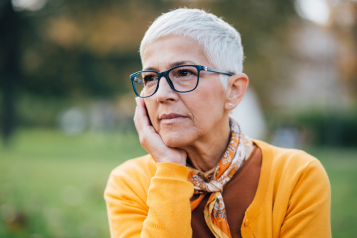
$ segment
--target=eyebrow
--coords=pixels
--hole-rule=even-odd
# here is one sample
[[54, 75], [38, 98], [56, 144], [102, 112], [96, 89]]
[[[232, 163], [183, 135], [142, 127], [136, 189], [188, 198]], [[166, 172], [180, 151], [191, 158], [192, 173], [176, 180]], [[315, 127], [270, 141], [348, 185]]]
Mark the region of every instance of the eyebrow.
[[[172, 68], [178, 66], [187, 64], [191, 64], [195, 65], [196, 64], [192, 61], [188, 60], [183, 60], [185, 61], [172, 62], [174, 63], [169, 64], [169, 68]], [[144, 69], [143, 70], [143, 71], [147, 70], [151, 70], [158, 71], [155, 67], [148, 67]]]

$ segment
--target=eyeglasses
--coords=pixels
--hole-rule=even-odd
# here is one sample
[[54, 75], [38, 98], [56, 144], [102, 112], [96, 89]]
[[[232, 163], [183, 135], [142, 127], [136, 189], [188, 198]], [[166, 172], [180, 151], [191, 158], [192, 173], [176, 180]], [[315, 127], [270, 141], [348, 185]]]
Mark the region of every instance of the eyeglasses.
[[181, 93], [185, 93], [190, 92], [196, 89], [199, 83], [199, 79], [200, 71], [206, 71], [218, 73], [227, 75], [231, 76], [235, 73], [220, 70], [203, 66], [197, 65], [180, 65], [163, 72], [159, 72], [151, 70], [140, 71], [130, 75], [134, 91], [136, 95], [142, 98], [146, 98], [151, 96], [157, 92], [161, 78], [165, 77], [170, 87], [175, 91]]

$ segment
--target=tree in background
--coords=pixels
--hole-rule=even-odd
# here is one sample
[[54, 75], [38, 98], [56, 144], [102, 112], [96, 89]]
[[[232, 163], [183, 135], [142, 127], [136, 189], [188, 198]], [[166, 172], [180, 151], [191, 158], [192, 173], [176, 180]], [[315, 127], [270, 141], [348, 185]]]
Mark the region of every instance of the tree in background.
[[3, 95], [2, 102], [3, 102], [1, 111], [2, 117], [1, 131], [5, 145], [9, 142], [10, 137], [14, 130], [16, 120], [15, 101], [16, 93], [17, 93], [22, 76], [20, 65], [21, 51], [21, 41], [25, 29], [26, 23], [20, 16], [19, 13], [15, 12], [12, 7], [11, 1], [7, 1], [3, 3], [2, 9], [2, 13], [0, 16], [0, 65], [0, 81]]
[[[186, 6], [206, 9], [219, 16], [224, 16], [225, 20], [234, 25], [242, 35], [247, 59], [245, 66], [246, 70], [252, 79], [253, 86], [264, 93], [265, 83], [274, 80], [273, 59], [284, 45], [282, 39], [284, 26], [288, 25], [288, 20], [294, 13], [291, 1], [276, 0], [272, 1], [245, 1], [241, 0], [209, 1], [166, 1], [162, 0], [142, 1], [138, 0], [130, 1], [82, 1], [76, 0], [59, 2], [50, 0], [41, 8], [34, 9], [11, 6], [10, 0], [1, 6], [1, 36], [1, 42], [0, 49], [2, 61], [0, 75], [3, 82], [1, 86], [3, 97], [2, 120], [3, 136], [7, 142], [15, 123], [15, 99], [24, 93], [44, 99], [53, 98], [65, 99], [72, 98], [109, 98], [131, 91], [131, 86], [127, 75], [141, 68], [139, 55], [137, 51], [142, 37], [150, 24], [158, 15], [171, 9]], [[19, 94], [15, 97], [15, 87], [22, 80], [21, 89], [17, 88]]]
[[[140, 70], [141, 66], [138, 50], [141, 39], [151, 22], [162, 13], [180, 7], [202, 8], [222, 17], [241, 33], [246, 58], [243, 70], [249, 75], [252, 87], [257, 91], [265, 110], [269, 110], [271, 103], [269, 99], [272, 85], [289, 82], [289, 73], [285, 69], [285, 60], [289, 55], [289, 39], [288, 34], [301, 20], [295, 12], [293, 0], [248, 1], [240, 0], [214, 0], [210, 1], [200, 0], [191, 1], [169, 0], [132, 0], [128, 1], [120, 0], [85, 1], [75, 0], [35, 0], [31, 1], [21, 0], [8, 0], [0, 6], [0, 42], [0, 76], [2, 83], [0, 87], [3, 97], [1, 118], [4, 138], [8, 138], [14, 128], [16, 100], [27, 94], [45, 102], [52, 99], [61, 100], [89, 100], [95, 98], [111, 99], [132, 91], [128, 74]], [[35, 2], [37, 7], [15, 7], [20, 2]], [[15, 97], [14, 90], [21, 80], [21, 85]]]

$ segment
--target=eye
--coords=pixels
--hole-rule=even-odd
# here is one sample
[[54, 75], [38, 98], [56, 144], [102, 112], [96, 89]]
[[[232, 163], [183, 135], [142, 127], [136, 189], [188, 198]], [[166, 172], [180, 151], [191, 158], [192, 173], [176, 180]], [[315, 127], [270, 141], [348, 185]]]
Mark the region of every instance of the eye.
[[155, 75], [146, 75], [143, 77], [145, 84], [149, 82], [151, 82], [157, 80], [157, 76]]
[[189, 76], [193, 74], [194, 73], [188, 70], [182, 69], [180, 71], [179, 69], [178, 76], [181, 77], [185, 77]]

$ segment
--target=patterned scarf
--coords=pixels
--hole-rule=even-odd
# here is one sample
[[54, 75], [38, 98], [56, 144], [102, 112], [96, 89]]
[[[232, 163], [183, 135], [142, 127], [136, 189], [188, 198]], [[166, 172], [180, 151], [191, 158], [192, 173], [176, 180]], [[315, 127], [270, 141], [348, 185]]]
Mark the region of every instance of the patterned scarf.
[[206, 193], [211, 193], [204, 210], [204, 215], [206, 223], [216, 238], [232, 238], [227, 218], [224, 201], [222, 196], [223, 188], [230, 180], [241, 166], [246, 154], [246, 142], [244, 134], [241, 131], [238, 123], [231, 119], [230, 118], [231, 137], [227, 148], [223, 156], [214, 170], [213, 174], [206, 178], [201, 171], [189, 167], [190, 171], [188, 179], [194, 186], [195, 191], [193, 196], [191, 199], [191, 212], [199, 205]]

